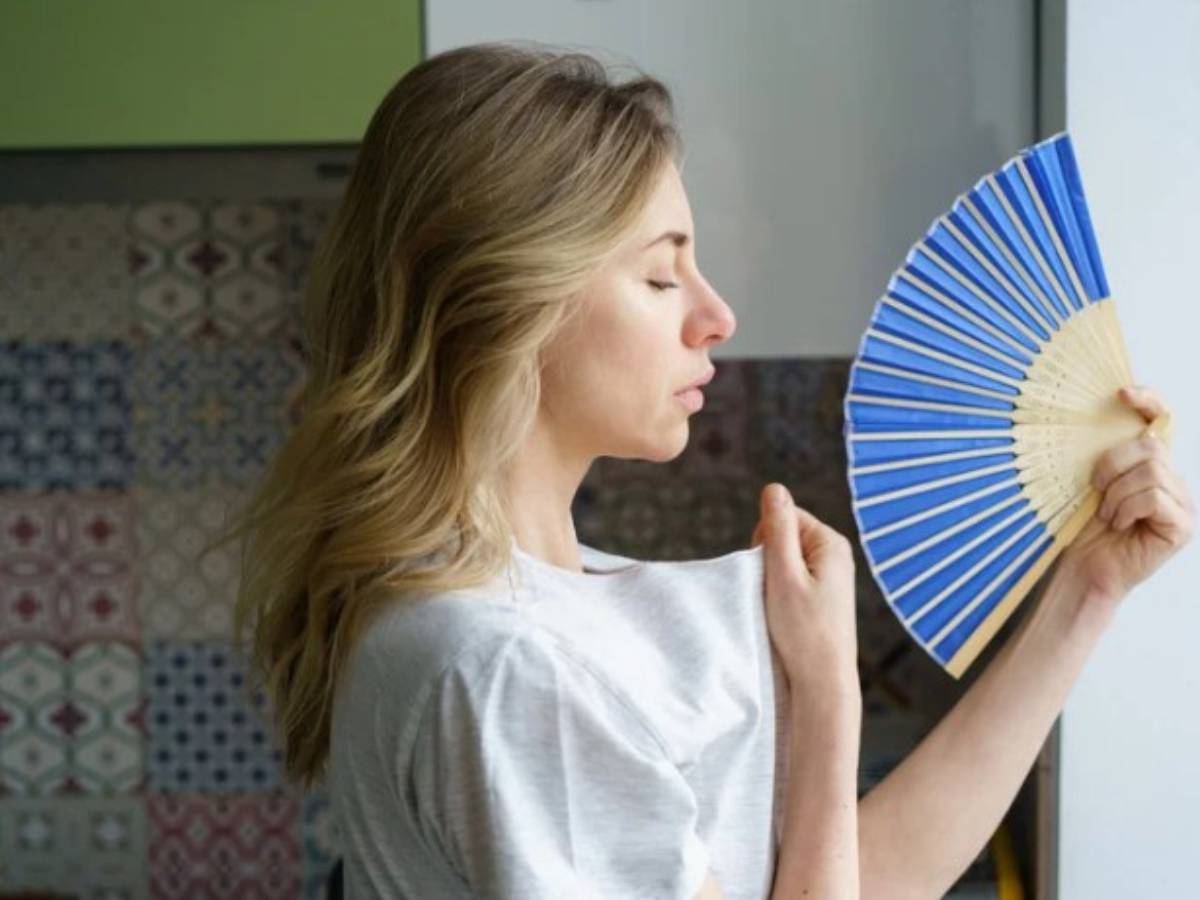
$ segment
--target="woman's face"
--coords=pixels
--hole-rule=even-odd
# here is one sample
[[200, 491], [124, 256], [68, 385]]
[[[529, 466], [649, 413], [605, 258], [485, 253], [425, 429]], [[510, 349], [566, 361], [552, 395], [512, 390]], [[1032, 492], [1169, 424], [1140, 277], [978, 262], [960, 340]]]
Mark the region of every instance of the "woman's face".
[[597, 271], [576, 300], [585, 307], [548, 349], [542, 373], [542, 404], [539, 415], [563, 451], [590, 459], [600, 456], [668, 461], [686, 447], [691, 410], [678, 395], [680, 390], [711, 373], [710, 347], [728, 339], [736, 327], [735, 315], [698, 270], [694, 254], [694, 229], [690, 210], [678, 169], [670, 162], [632, 235], [605, 266]]

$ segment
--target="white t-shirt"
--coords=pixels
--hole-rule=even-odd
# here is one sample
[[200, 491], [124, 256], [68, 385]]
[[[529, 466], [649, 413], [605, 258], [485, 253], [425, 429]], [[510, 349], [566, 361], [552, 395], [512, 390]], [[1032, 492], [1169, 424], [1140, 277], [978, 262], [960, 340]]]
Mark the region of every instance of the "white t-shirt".
[[560, 900], [627, 898], [693, 900], [711, 867], [728, 900], [766, 899], [772, 884], [781, 818], [778, 801], [786, 775], [784, 729], [787, 688], [768, 636], [763, 603], [762, 546], [695, 561], [637, 561], [581, 545], [584, 573], [553, 566], [514, 545], [514, 566], [484, 588], [444, 592], [397, 604], [373, 623], [353, 651], [334, 706], [328, 788], [342, 840], [346, 892], [349, 898]]

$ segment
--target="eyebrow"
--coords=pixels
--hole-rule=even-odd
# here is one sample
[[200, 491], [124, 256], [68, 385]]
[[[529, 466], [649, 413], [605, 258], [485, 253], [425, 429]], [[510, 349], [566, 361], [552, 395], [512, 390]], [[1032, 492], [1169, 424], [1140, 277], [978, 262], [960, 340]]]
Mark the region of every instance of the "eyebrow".
[[677, 248], [686, 246], [690, 239], [688, 235], [683, 232], [668, 230], [652, 241], [643, 248], [643, 252], [661, 241], [670, 238]]

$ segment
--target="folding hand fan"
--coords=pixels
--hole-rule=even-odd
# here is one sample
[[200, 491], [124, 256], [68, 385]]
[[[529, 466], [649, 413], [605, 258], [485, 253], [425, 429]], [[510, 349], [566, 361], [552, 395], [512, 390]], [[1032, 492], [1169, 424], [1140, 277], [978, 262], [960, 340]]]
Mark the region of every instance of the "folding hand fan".
[[853, 362], [844, 403], [848, 477], [860, 538], [873, 575], [887, 602], [912, 637], [954, 678], [960, 677], [1060, 552], [1069, 544], [1097, 508], [1102, 495], [1089, 483], [1096, 459], [1108, 448], [1146, 430], [1170, 439], [1170, 416], [1163, 416], [1148, 425], [1116, 397], [1117, 388], [1135, 381], [1099, 255], [1070, 138], [1063, 133], [1030, 147], [981, 180], [931, 225], [895, 272], [876, 307]]

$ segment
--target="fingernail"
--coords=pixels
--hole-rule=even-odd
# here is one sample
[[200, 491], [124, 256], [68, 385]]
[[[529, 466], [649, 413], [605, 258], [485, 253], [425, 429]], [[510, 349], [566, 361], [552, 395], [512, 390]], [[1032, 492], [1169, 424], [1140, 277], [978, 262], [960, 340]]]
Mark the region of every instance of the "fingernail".
[[783, 507], [787, 501], [787, 491], [784, 486], [777, 484], [772, 487], [770, 499], [773, 506], [777, 508]]

